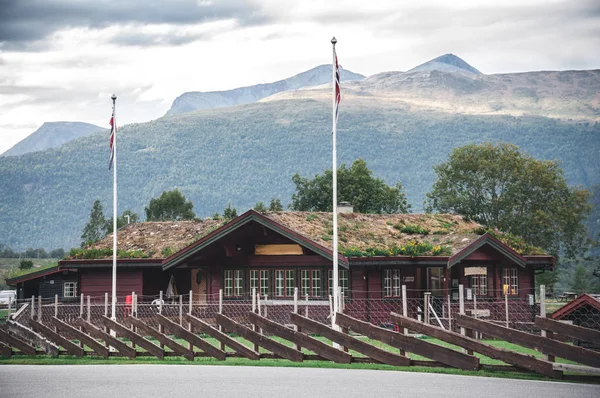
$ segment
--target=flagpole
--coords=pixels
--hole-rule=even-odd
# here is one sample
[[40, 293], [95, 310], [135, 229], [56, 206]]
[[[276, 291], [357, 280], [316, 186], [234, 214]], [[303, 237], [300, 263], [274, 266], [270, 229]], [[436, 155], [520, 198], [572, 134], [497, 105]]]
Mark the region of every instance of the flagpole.
[[117, 97], [114, 93], [111, 97], [113, 104], [113, 121], [114, 125], [113, 148], [113, 219], [113, 254], [112, 277], [112, 298], [111, 317], [114, 322], [116, 319], [116, 288], [117, 266], [117, 144], [117, 133], [116, 110], [116, 101]]
[[333, 306], [334, 312], [332, 316], [332, 327], [337, 330], [336, 315], [339, 310], [339, 302], [338, 251], [338, 237], [337, 202], [337, 160], [336, 141], [337, 117], [336, 113], [337, 103], [337, 97], [336, 62], [337, 64], [335, 46], [337, 41], [334, 36], [331, 41], [333, 50], [332, 73], [332, 91], [333, 95], [332, 102], [332, 137], [333, 151], [332, 155], [333, 187], [333, 258]]

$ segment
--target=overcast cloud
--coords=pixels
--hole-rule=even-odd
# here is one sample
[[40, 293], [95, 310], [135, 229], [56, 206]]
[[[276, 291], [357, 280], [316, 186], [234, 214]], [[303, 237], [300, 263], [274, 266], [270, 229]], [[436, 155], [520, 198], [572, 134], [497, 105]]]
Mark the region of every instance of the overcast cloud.
[[186, 91], [222, 90], [282, 79], [330, 61], [330, 36], [338, 37], [338, 55], [345, 68], [366, 75], [393, 70], [407, 70], [434, 57], [451, 52], [459, 56], [484, 73], [500, 73], [539, 70], [600, 69], [600, 0], [454, 0], [429, 0], [411, 1], [389, 0], [300, 1], [260, 0], [235, 1], [231, 0], [166, 1], [156, 0], [0, 0], [0, 153], [5, 151], [47, 121], [81, 121], [105, 126], [110, 114], [112, 92], [118, 95], [120, 123], [143, 122], [162, 116], [176, 97]]

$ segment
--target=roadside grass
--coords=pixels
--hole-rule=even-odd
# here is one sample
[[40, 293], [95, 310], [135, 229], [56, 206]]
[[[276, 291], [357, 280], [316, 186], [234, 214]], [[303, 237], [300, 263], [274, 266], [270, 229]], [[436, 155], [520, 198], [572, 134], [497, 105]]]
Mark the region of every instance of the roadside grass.
[[[326, 368], [345, 369], [362, 369], [417, 372], [495, 377], [532, 380], [551, 380], [543, 376], [533, 373], [510, 372], [502, 370], [465, 371], [452, 368], [415, 366], [407, 367], [397, 367], [383, 364], [367, 363], [337, 364], [329, 361], [309, 360], [302, 362], [294, 362], [283, 359], [274, 359], [266, 358], [254, 361], [243, 358], [229, 357], [224, 362], [211, 357], [196, 357], [193, 362], [180, 357], [166, 357], [162, 360], [149, 356], [138, 357], [134, 360], [121, 357], [112, 357], [108, 359], [93, 357], [77, 358], [73, 356], [61, 356], [57, 358], [41, 355], [33, 357], [29, 356], [13, 355], [11, 359], [0, 357], [0, 364], [30, 364], [43, 365], [80, 364], [84, 365], [121, 364], [138, 364], [211, 365], [286, 367]], [[542, 358], [542, 353], [503, 341], [495, 340], [483, 340], [488, 344], [501, 348], [528, 355], [538, 358]], [[385, 344], [379, 341], [363, 337], [358, 337], [363, 341], [390, 352], [399, 353], [398, 349]], [[475, 353], [482, 365], [505, 365], [503, 362]], [[460, 351], [461, 348], [444, 342], [434, 338], [425, 337], [421, 339], [428, 342]], [[216, 347], [220, 347], [220, 342], [213, 338], [206, 335], [199, 335], [207, 342]], [[239, 342], [251, 348], [254, 344], [238, 336], [232, 335]], [[272, 339], [290, 347], [294, 344], [283, 339], [273, 336]], [[428, 359], [410, 352], [409, 356], [413, 360], [428, 361]], [[188, 347], [189, 343], [183, 339], [172, 338], [184, 347]], [[321, 336], [311, 336], [327, 344], [332, 344], [331, 341]], [[350, 354], [356, 358], [365, 356], [350, 349]], [[302, 348], [302, 352], [306, 354], [314, 354], [309, 350]], [[259, 347], [259, 353], [268, 353], [269, 351]], [[140, 352], [146, 351], [137, 345], [136, 350]], [[565, 360], [557, 359], [558, 362], [573, 363]], [[201, 352], [197, 347], [192, 347], [195, 352]], [[165, 352], [172, 352], [169, 348], [165, 347]], [[158, 344], [156, 340], [149, 338], [153, 343]], [[86, 351], [91, 351], [89, 347], [85, 347]], [[122, 341], [129, 342], [128, 338]]]

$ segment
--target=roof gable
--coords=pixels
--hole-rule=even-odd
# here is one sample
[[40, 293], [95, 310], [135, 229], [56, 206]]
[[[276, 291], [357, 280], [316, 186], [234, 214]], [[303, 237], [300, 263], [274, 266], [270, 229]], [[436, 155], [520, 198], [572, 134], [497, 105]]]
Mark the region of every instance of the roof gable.
[[15, 286], [16, 284], [24, 282], [60, 272], [62, 272], [67, 269], [60, 269], [58, 265], [38, 270], [25, 274], [11, 278], [6, 278], [5, 280], [7, 285], [11, 286]]
[[449, 258], [448, 267], [449, 268], [463, 260], [467, 259], [471, 255], [485, 246], [489, 246], [521, 267], [525, 268], [526, 264], [526, 259], [514, 250], [499, 240], [488, 233], [486, 233], [474, 241], [457, 253]]
[[591, 296], [587, 294], [581, 294], [579, 297], [560, 308], [552, 314], [552, 319], [559, 320], [564, 318], [573, 312], [582, 307], [586, 305], [589, 305], [596, 309], [600, 312], [600, 301]]
[[[278, 233], [296, 243], [330, 260], [334, 259], [332, 250], [319, 244], [270, 218], [266, 217], [251, 209], [219, 228], [215, 230], [174, 254], [164, 260], [163, 265], [163, 271], [174, 266], [202, 250], [211, 244], [221, 239], [245, 225], [253, 221], [261, 225]], [[337, 255], [341, 266], [348, 267], [348, 261], [344, 256]]]

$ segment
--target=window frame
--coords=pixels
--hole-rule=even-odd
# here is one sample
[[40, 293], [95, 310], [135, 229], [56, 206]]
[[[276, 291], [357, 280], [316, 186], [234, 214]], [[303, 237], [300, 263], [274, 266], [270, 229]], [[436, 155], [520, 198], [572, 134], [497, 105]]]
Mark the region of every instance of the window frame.
[[[76, 298], [77, 296], [77, 282], [73, 281], [66, 281], [64, 282], [63, 283], [63, 298]], [[67, 295], [67, 287], [72, 285], [72, 295]]]
[[[384, 268], [382, 274], [382, 278], [383, 298], [388, 299], [394, 299], [402, 297], [402, 289], [401, 268]], [[388, 281], [390, 282], [390, 287], [387, 286]], [[388, 278], [388, 271], [391, 274]], [[388, 295], [388, 289], [391, 292]]]
[[[231, 269], [223, 269], [223, 297], [229, 299], [238, 299], [244, 297], [245, 291], [245, 274], [244, 269], [238, 269], [233, 268]], [[227, 286], [228, 279], [232, 280], [231, 281], [231, 286]], [[228, 278], [228, 273], [231, 273], [231, 278]], [[228, 289], [231, 289], [231, 294], [228, 294]], [[238, 280], [241, 283], [237, 284]], [[242, 276], [239, 279], [238, 276]]]
[[[293, 298], [294, 294], [294, 289], [296, 286], [296, 268], [276, 268], [273, 273], [274, 293], [273, 291], [274, 297], [281, 298]], [[283, 291], [283, 295], [279, 295], [278, 279], [278, 275], [279, 271], [283, 273], [283, 284], [281, 288]], [[291, 284], [290, 281], [290, 277], [289, 273], [291, 273]]]
[[[305, 288], [308, 289], [308, 296], [314, 298], [321, 298], [323, 294], [323, 273], [321, 268], [300, 268], [300, 298], [307, 296], [305, 290], [304, 282], [308, 280], [308, 284]], [[308, 273], [308, 278], [305, 278], [305, 273]], [[319, 283], [315, 283], [316, 280]]]
[[[251, 293], [253, 288], [256, 288], [257, 293], [261, 294], [261, 296], [266, 296], [270, 295], [271, 287], [271, 278], [270, 280], [271, 274], [270, 269], [264, 269], [254, 268], [249, 270], [249, 279], [248, 277], [249, 285], [249, 290]], [[257, 285], [255, 286], [252, 285], [253, 279], [252, 275], [253, 271], [257, 273], [256, 278]], [[266, 279], [266, 285], [262, 284]], [[264, 274], [267, 274], [265, 279]]]
[[508, 267], [503, 269], [502, 276], [502, 282], [503, 286], [508, 284], [508, 288], [507, 295], [510, 296], [519, 296], [519, 268], [513, 267]]
[[[477, 296], [488, 296], [489, 292], [489, 281], [487, 273], [486, 275], [470, 275], [470, 287]], [[484, 281], [484, 291], [482, 294], [481, 289], [482, 285], [481, 282]]]

